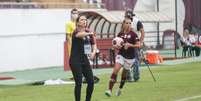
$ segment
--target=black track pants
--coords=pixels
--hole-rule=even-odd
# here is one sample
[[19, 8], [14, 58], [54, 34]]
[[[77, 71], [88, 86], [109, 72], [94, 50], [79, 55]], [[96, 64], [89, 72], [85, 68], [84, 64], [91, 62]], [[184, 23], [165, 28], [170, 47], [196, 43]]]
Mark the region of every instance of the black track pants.
[[82, 63], [84, 64], [78, 63], [70, 63], [71, 68], [75, 82], [74, 94], [75, 96], [75, 101], [81, 101], [80, 96], [81, 98], [81, 94], [82, 80], [83, 76], [85, 77], [88, 85], [87, 84], [86, 96], [86, 100], [84, 101], [91, 101], [91, 97], [93, 92], [94, 87], [94, 83], [92, 70], [89, 64], [87, 63]]

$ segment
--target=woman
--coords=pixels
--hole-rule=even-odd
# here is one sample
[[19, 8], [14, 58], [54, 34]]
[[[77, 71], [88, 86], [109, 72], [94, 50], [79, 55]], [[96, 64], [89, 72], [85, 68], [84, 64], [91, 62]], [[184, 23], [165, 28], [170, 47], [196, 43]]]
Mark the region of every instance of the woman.
[[88, 85], [87, 88], [86, 100], [84, 101], [89, 101], [91, 100], [91, 96], [94, 88], [94, 83], [92, 70], [90, 66], [89, 59], [94, 59], [96, 52], [96, 43], [94, 33], [90, 32], [87, 28], [87, 20], [85, 16], [83, 15], [79, 15], [76, 21], [76, 28], [73, 34], [72, 39], [72, 48], [69, 62], [73, 75], [75, 82], [74, 94], [75, 96], [75, 101], [80, 101], [81, 92], [82, 80], [83, 76], [85, 77]]
[[113, 70], [110, 81], [109, 82], [109, 87], [107, 91], [104, 93], [109, 97], [110, 97], [112, 92], [112, 89], [116, 81], [119, 70], [123, 67], [122, 76], [121, 75], [121, 80], [119, 88], [116, 93], [117, 97], [118, 96], [121, 94], [121, 90], [123, 87], [125, 83], [126, 77], [128, 71], [132, 66], [132, 65], [135, 60], [134, 57], [135, 59], [136, 52], [135, 48], [139, 48], [140, 46], [140, 42], [138, 37], [137, 34], [132, 31], [131, 26], [131, 19], [127, 18], [125, 18], [122, 25], [122, 29], [120, 33], [119, 32], [118, 37], [121, 37], [124, 41], [124, 43], [123, 47], [120, 48], [118, 54], [116, 56], [115, 62], [116, 62], [114, 67]]

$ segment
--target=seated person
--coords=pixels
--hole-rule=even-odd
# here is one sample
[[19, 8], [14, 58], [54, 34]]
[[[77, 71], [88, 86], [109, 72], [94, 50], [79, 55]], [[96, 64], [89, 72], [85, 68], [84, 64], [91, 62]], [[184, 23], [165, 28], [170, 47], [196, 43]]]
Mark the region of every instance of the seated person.
[[188, 54], [188, 56], [191, 55], [192, 57], [191, 51], [192, 47], [192, 43], [190, 42], [194, 39], [192, 37], [190, 40], [190, 37], [188, 29], [185, 29], [183, 35], [183, 37], [181, 39], [181, 43], [183, 47], [183, 51], [182, 49], [183, 53], [182, 51], [182, 56], [186, 57], [186, 53], [189, 49], [190, 50], [190, 54]]
[[[199, 45], [200, 43], [200, 39], [199, 41], [200, 37], [198, 34], [194, 34], [194, 36], [192, 37], [191, 35], [191, 38], [192, 42], [191, 40], [192, 44], [192, 50], [195, 54], [195, 56], [199, 56], [200, 55], [200, 51], [201, 45]], [[193, 37], [194, 39], [192, 41], [192, 39]]]

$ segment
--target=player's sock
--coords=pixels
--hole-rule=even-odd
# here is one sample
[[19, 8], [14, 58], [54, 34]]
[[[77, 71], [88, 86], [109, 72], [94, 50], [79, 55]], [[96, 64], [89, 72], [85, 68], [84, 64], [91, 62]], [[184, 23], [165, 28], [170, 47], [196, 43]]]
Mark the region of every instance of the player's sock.
[[112, 90], [112, 89], [116, 81], [117, 75], [113, 73], [111, 76], [111, 79], [109, 83], [109, 90], [113, 91]]
[[121, 89], [119, 87], [116, 92], [116, 96], [120, 96], [121, 94]]
[[123, 76], [121, 79], [121, 80], [119, 88], [122, 89], [125, 84], [126, 78], [126, 76]]

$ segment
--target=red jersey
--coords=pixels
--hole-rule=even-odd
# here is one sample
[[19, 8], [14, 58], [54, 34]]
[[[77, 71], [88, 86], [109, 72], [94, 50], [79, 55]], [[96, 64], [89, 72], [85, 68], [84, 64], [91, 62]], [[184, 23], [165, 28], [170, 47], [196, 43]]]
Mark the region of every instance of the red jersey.
[[[127, 43], [135, 44], [138, 40], [139, 42], [139, 39], [136, 33], [132, 31], [128, 32], [130, 33], [121, 33], [121, 31], [118, 35], [118, 37], [121, 37], [124, 41], [124, 43], [129, 42]], [[122, 47], [119, 51], [119, 53], [118, 54], [123, 56], [124, 58], [131, 59], [135, 58], [135, 54], [136, 56], [135, 51], [136, 51], [134, 47], [129, 47], [128, 49], [124, 49], [124, 47]]]

